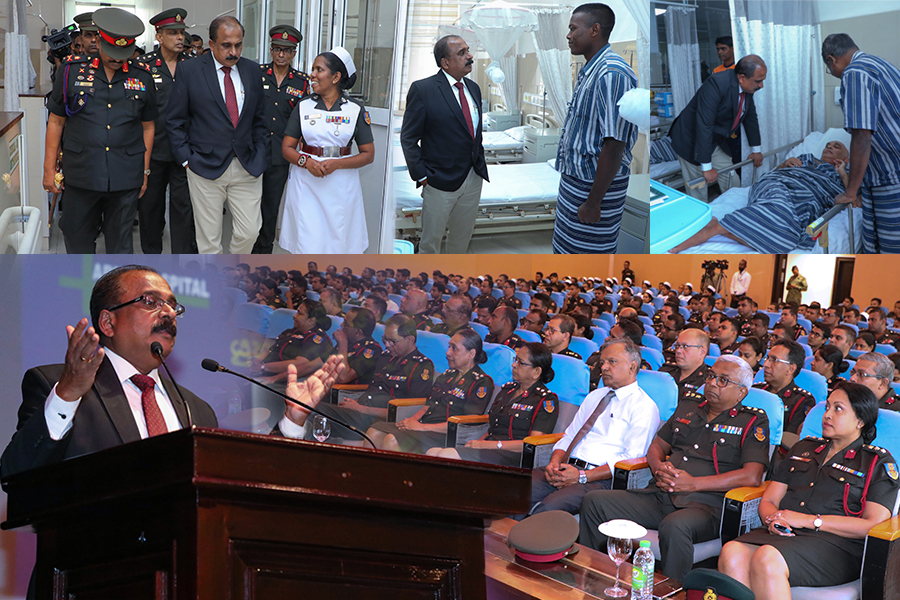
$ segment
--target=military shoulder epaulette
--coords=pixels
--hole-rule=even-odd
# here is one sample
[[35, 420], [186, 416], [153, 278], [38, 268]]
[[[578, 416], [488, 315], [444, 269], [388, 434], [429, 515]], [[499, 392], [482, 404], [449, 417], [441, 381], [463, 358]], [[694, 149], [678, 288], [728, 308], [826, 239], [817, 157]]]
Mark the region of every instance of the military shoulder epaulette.
[[483, 377], [488, 377], [487, 374], [480, 372], [473, 371], [473, 373], [476, 379], [485, 378]]
[[796, 391], [802, 392], [808, 396], [813, 397], [815, 396], [810, 392], [802, 388], [798, 387], [797, 386]]
[[147, 63], [137, 60], [133, 59], [129, 59], [128, 63], [132, 66], [136, 67], [149, 73], [150, 73], [150, 67]]
[[760, 415], [764, 415], [766, 414], [764, 410], [755, 407], [744, 405], [742, 405], [742, 409], [749, 412], [755, 413]]
[[423, 362], [429, 360], [427, 356], [420, 354], [418, 355], [411, 355], [409, 358], [416, 361], [417, 362]]
[[535, 392], [541, 395], [541, 396], [545, 396], [554, 393], [546, 387], [542, 385], [539, 385], [535, 387]]
[[883, 455], [887, 453], [886, 449], [870, 444], [863, 445], [863, 449], [873, 453]]
[[810, 441], [819, 443], [823, 443], [829, 441], [824, 438], [810, 435], [805, 437], [800, 441]]
[[504, 384], [503, 385], [501, 389], [506, 389], [516, 387], [517, 383], [515, 381], [511, 381]]
[[682, 400], [691, 400], [699, 403], [705, 400], [704, 395], [700, 394], [695, 391], [691, 390], [686, 390], [682, 399]]

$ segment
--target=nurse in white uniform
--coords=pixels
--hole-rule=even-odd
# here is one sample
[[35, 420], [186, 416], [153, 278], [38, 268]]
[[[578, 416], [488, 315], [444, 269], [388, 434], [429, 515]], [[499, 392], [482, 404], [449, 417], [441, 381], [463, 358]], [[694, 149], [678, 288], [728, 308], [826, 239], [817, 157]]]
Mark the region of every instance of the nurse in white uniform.
[[[356, 82], [356, 69], [348, 52], [343, 47], [336, 47], [331, 51], [316, 56], [310, 75], [312, 93], [301, 100], [293, 111], [286, 127], [282, 145], [283, 156], [291, 165], [287, 185], [279, 245], [289, 253], [362, 253], [369, 245], [358, 169], [374, 161], [374, 146], [369, 117], [363, 104], [345, 94]], [[351, 140], [356, 140], [359, 154], [352, 154]]]

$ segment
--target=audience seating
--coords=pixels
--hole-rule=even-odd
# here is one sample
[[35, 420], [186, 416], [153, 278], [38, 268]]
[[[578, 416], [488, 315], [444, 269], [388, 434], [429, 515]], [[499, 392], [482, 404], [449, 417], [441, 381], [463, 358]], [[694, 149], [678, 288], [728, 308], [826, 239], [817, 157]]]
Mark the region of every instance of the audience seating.
[[590, 356], [590, 355], [599, 350], [599, 345], [592, 340], [589, 340], [585, 338], [577, 337], [573, 337], [570, 341], [569, 348], [580, 355], [585, 362]]

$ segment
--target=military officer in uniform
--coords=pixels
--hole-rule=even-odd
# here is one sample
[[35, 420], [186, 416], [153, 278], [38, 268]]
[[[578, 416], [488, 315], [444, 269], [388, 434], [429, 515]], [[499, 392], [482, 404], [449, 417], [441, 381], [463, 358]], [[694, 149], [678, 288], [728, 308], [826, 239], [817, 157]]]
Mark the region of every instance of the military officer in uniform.
[[754, 387], [775, 393], [782, 401], [785, 409], [782, 447], [782, 453], [786, 452], [799, 438], [799, 432], [807, 413], [816, 404], [816, 400], [811, 393], [797, 386], [794, 379], [805, 365], [805, 352], [799, 344], [792, 340], [779, 339], [773, 342], [764, 363], [764, 383], [755, 384]]
[[263, 175], [263, 189], [261, 203], [262, 223], [259, 235], [252, 249], [253, 254], [271, 254], [273, 250], [279, 209], [290, 166], [282, 154], [281, 145], [288, 119], [301, 97], [309, 93], [309, 75], [293, 68], [291, 64], [302, 36], [298, 30], [288, 25], [276, 25], [269, 30], [272, 63], [260, 65], [266, 115], [265, 120], [269, 133], [271, 161]]
[[174, 8], [161, 12], [150, 19], [150, 24], [155, 26], [159, 48], [138, 59], [149, 66], [156, 89], [159, 114], [155, 124], [155, 136], [146, 193], [141, 197], [138, 206], [142, 252], [146, 254], [160, 254], [163, 248], [163, 236], [166, 220], [166, 187], [169, 191], [169, 224], [171, 235], [171, 253], [176, 254], [196, 254], [197, 248], [193, 215], [185, 168], [175, 160], [165, 125], [165, 107], [174, 82], [177, 66], [190, 55], [183, 54], [183, 40], [187, 10], [180, 8]]
[[461, 293], [457, 293], [452, 295], [450, 299], [445, 302], [443, 309], [443, 321], [431, 328], [431, 333], [438, 333], [447, 335], [451, 337], [463, 328], [467, 327], [472, 313], [472, 298], [467, 294]]
[[721, 354], [733, 354], [737, 352], [740, 344], [737, 338], [739, 333], [737, 320], [725, 316], [720, 319], [720, 323], [715, 335], [715, 340], [720, 349]]
[[[119, 8], [102, 8], [92, 14], [101, 39], [99, 55], [69, 56], [56, 80], [48, 102], [49, 120], [47, 126], [42, 186], [47, 192], [56, 193], [63, 189], [64, 210], [59, 221], [68, 253], [95, 253], [98, 233], [104, 233], [106, 253], [133, 253], [132, 228], [139, 197], [145, 192], [154, 137], [154, 120], [158, 115], [156, 93], [149, 70], [145, 64], [129, 59], [133, 51], [136, 37], [143, 33], [144, 25], [137, 17]], [[57, 163], [61, 145], [64, 150], [59, 170]]]
[[893, 331], [887, 329], [887, 325], [885, 313], [882, 308], [878, 308], [871, 311], [869, 315], [868, 326], [868, 330], [875, 335], [877, 344], [887, 344], [897, 346], [898, 341], [900, 341], [900, 335]]
[[598, 313], [612, 313], [612, 304], [611, 300], [607, 299], [606, 296], [607, 291], [605, 286], [602, 285], [594, 290], [594, 298], [590, 303], [590, 305], [597, 308]]
[[547, 324], [543, 332], [543, 341], [552, 353], [568, 356], [582, 360], [582, 356], [571, 350], [569, 344], [575, 331], [575, 320], [567, 315], [561, 314], [553, 317]]
[[724, 494], [734, 487], [760, 485], [769, 461], [769, 423], [765, 411], [742, 405], [753, 379], [753, 372], [744, 360], [731, 355], [718, 358], [708, 375], [704, 400], [686, 398], [680, 402], [674, 414], [660, 429], [647, 454], [648, 465], [654, 477], [646, 489], [637, 490], [593, 491], [585, 496], [581, 504], [580, 543], [596, 549], [606, 548], [607, 539], [598, 531], [598, 525], [613, 519], [629, 519], [649, 528], [658, 529], [661, 555], [661, 573], [681, 581], [692, 568], [694, 543], [718, 538]]
[[489, 327], [490, 333], [485, 336], [484, 342], [488, 343], [501, 344], [508, 346], [514, 350], [522, 346], [524, 342], [521, 337], [514, 333], [518, 320], [518, 313], [513, 309], [506, 306], [497, 306], [491, 314]]
[[405, 315], [413, 319], [418, 330], [431, 331], [435, 324], [427, 314], [428, 296], [424, 291], [417, 289], [411, 289], [404, 295], [399, 307], [401, 312]]
[[522, 308], [522, 301], [514, 295], [516, 290], [515, 281], [507, 280], [502, 285], [503, 297], [498, 300], [498, 305], [504, 305], [517, 310]]
[[93, 55], [99, 53], [100, 43], [99, 31], [93, 20], [93, 12], [86, 12], [75, 16], [74, 20], [79, 26], [82, 47], [85, 55]]
[[693, 393], [705, 384], [710, 367], [703, 362], [709, 351], [709, 337], [704, 331], [697, 329], [686, 329], [679, 334], [676, 342], [672, 345], [671, 349], [674, 353], [674, 360], [665, 362], [658, 370], [659, 372], [668, 373], [675, 379], [679, 389], [679, 402], [684, 399], [686, 395]]
[[855, 366], [850, 372], [850, 381], [864, 385], [872, 391], [878, 401], [878, 408], [895, 411], [900, 411], [900, 402], [891, 384], [894, 374], [894, 365], [892, 361], [881, 353], [871, 352], [861, 355], [858, 359]]
[[719, 569], [751, 587], [759, 598], [790, 598], [792, 586], [816, 587], [841, 585], [859, 579], [866, 533], [875, 525], [890, 518], [897, 495], [899, 474], [895, 460], [885, 449], [870, 445], [876, 434], [877, 406], [873, 393], [861, 385], [841, 381], [828, 399], [822, 421], [823, 438], [808, 437], [796, 443], [787, 456], [774, 470], [757, 511], [764, 525], [724, 545], [719, 561]]
[[[431, 392], [435, 373], [433, 362], [423, 355], [416, 346], [416, 330], [411, 319], [398, 313], [387, 320], [382, 341], [385, 350], [377, 361], [372, 381], [358, 398], [346, 398], [338, 405], [322, 403], [316, 407], [328, 416], [345, 422], [361, 430], [365, 430], [375, 422], [387, 420], [389, 402], [393, 399], [428, 397]], [[342, 429], [332, 431], [332, 435], [347, 445], [369, 445], [357, 434]], [[313, 439], [310, 431], [303, 431], [304, 439]], [[290, 432], [286, 432], [289, 437], [298, 437]]]
[[254, 359], [251, 369], [265, 376], [259, 380], [268, 383], [286, 380], [287, 364], [295, 364], [299, 378], [310, 374], [322, 367], [334, 348], [326, 331], [332, 325], [321, 303], [307, 298], [301, 302], [293, 318], [295, 328], [286, 330], [279, 335], [263, 357]]
[[379, 448], [387, 450], [423, 453], [434, 447], [443, 447], [447, 432], [447, 423], [450, 417], [469, 414], [483, 415], [493, 394], [494, 382], [479, 366], [487, 361], [480, 335], [470, 328], [466, 328], [451, 338], [447, 352], [448, 370], [436, 377], [432, 390], [424, 406], [414, 415], [396, 423], [376, 423], [366, 432]]
[[430, 455], [485, 463], [519, 467], [524, 445], [522, 441], [525, 437], [553, 432], [558, 416], [559, 399], [546, 386], [554, 377], [552, 366], [553, 356], [549, 349], [541, 343], [531, 342], [516, 350], [512, 368], [513, 380], [503, 385], [489, 410], [489, 430], [477, 440], [470, 440], [461, 448], [433, 448], [426, 453]]
[[336, 343], [336, 350], [346, 365], [337, 382], [351, 384], [368, 384], [372, 382], [377, 362], [383, 351], [381, 346], [371, 337], [376, 324], [375, 316], [368, 308], [350, 308], [340, 326], [333, 334]]
[[431, 298], [428, 302], [426, 312], [427, 315], [442, 318], [444, 303], [443, 296], [446, 292], [446, 287], [443, 283], [435, 281], [432, 285], [430, 292]]

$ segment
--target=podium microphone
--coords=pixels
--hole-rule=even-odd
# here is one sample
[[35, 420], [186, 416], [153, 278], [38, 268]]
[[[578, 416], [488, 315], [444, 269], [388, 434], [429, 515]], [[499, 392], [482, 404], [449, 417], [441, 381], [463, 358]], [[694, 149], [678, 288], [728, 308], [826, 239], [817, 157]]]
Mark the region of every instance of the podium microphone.
[[163, 356], [163, 350], [162, 346], [158, 341], [154, 341], [150, 346], [151, 353], [158, 357], [164, 368], [168, 376], [171, 380], [180, 399], [185, 408], [187, 417], [187, 429], [193, 429], [193, 421], [190, 407], [182, 395], [178, 385], [167, 366]]
[[203, 369], [213, 372], [224, 372], [236, 376], [262, 388], [278, 396], [311, 412], [317, 413], [327, 419], [330, 419], [336, 423], [353, 432], [358, 434], [371, 444], [373, 448], [377, 449], [377, 447], [371, 439], [364, 433], [358, 429], [331, 416], [323, 413], [317, 409], [301, 401], [297, 400], [262, 383], [252, 378], [231, 370], [221, 365], [216, 361], [209, 358], [204, 358], [201, 363]]

